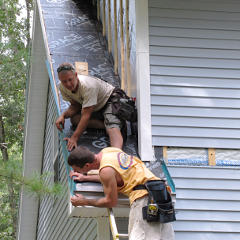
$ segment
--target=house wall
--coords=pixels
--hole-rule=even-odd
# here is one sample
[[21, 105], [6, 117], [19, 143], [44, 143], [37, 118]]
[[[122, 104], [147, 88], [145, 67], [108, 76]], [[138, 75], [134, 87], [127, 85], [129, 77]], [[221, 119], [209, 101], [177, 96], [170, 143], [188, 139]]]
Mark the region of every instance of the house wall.
[[240, 9], [240, 1], [218, 0], [199, 1], [185, 0], [179, 1], [149, 0], [149, 32], [151, 87], [151, 98], [152, 140], [154, 146], [163, 146], [211, 148], [223, 148], [228, 149], [240, 148], [240, 128], [239, 121], [240, 113], [239, 109], [240, 103], [239, 89], [240, 85], [239, 75], [240, 71], [239, 59], [240, 41], [239, 15]]
[[176, 237], [176, 240], [224, 240], [228, 239], [235, 240], [240, 240], [240, 224], [239, 220], [240, 212], [240, 205], [239, 201], [240, 197], [240, 181], [239, 168], [207, 167], [168, 166], [168, 168], [176, 186], [176, 202], [175, 206], [176, 212], [176, 217], [177, 221], [173, 223]]
[[[57, 147], [53, 147], [55, 143], [59, 143], [58, 137], [55, 133], [55, 122], [57, 115], [57, 111], [52, 90], [49, 89], [47, 113], [47, 119], [45, 129], [45, 135], [44, 152], [42, 173], [54, 173], [54, 159], [56, 159], [57, 163], [55, 163], [55, 180], [58, 175], [58, 179], [62, 186], [65, 186], [65, 193], [61, 196], [57, 198], [46, 197], [41, 200], [39, 210], [39, 214], [37, 232], [37, 240], [67, 240], [76, 240], [97, 239], [97, 223], [95, 219], [71, 218], [68, 217], [69, 213], [69, 194], [67, 191], [67, 175], [60, 143]], [[46, 181], [51, 185], [54, 181], [54, 174], [49, 174]], [[57, 150], [59, 154], [57, 158], [55, 158]]]
[[[168, 146], [165, 155], [168, 165], [168, 169], [176, 187], [176, 215], [177, 221], [173, 223], [176, 236], [176, 240], [198, 240], [202, 239], [217, 240], [223, 240], [227, 239], [236, 240], [240, 238], [239, 234], [239, 168], [230, 166], [239, 166], [239, 127], [237, 123], [239, 116], [239, 46], [240, 31], [239, 26], [239, 15], [240, 3], [236, 1], [228, 1], [224, 0], [192, 1], [185, 0], [179, 1], [149, 0], [149, 34], [151, 85], [151, 107], [153, 146]], [[209, 164], [207, 148], [217, 148], [215, 153], [216, 163], [219, 167], [202, 167]], [[228, 169], [222, 166], [228, 164]], [[196, 167], [185, 165], [196, 165]]]

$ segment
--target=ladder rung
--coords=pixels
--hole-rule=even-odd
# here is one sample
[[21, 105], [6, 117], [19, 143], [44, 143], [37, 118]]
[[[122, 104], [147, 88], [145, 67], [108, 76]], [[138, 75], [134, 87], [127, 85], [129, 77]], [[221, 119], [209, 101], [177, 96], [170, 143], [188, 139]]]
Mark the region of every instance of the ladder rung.
[[110, 226], [112, 233], [113, 239], [115, 240], [119, 240], [119, 238], [128, 238], [128, 234], [122, 234], [118, 233], [117, 227], [115, 219], [112, 208], [108, 208], [108, 212], [109, 218]]
[[119, 232], [118, 236], [124, 238], [128, 238], [128, 234], [120, 234]]

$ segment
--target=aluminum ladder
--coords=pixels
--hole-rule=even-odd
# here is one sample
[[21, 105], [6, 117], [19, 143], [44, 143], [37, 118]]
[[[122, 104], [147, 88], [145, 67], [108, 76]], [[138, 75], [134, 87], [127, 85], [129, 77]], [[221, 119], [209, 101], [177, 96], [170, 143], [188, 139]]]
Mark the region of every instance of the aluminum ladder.
[[128, 238], [128, 234], [122, 234], [118, 233], [118, 231], [116, 223], [114, 214], [112, 208], [108, 208], [108, 213], [110, 226], [112, 234], [113, 240], [119, 240], [121, 238], [126, 238], [124, 239]]

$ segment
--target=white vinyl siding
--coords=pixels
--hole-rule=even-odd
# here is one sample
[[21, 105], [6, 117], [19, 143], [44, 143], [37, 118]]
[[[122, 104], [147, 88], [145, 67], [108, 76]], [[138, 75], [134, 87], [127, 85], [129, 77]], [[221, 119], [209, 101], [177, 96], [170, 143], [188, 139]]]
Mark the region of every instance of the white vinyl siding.
[[[76, 240], [97, 239], [97, 224], [95, 219], [71, 218], [68, 217], [69, 203], [69, 194], [67, 191], [68, 186], [67, 183], [67, 177], [65, 165], [62, 153], [61, 146], [59, 146], [59, 158], [56, 160], [59, 161], [59, 181], [65, 188], [66, 193], [62, 196], [58, 198], [54, 198], [47, 197], [42, 199], [40, 203], [39, 212], [38, 225], [37, 236], [37, 240]], [[52, 127], [55, 127], [55, 123], [57, 115], [57, 111], [56, 106], [53, 95], [51, 89], [49, 90], [48, 105], [47, 118], [45, 130], [45, 137], [44, 152], [43, 167], [42, 172], [44, 173], [48, 172], [51, 173], [47, 180], [49, 184], [52, 184], [54, 180], [53, 177], [54, 168], [53, 155], [54, 148], [53, 147], [54, 136]]]
[[240, 74], [240, 2], [236, 0], [207, 0], [183, 0], [179, 1], [173, 0], [149, 0], [149, 34], [150, 56], [152, 135], [153, 145], [160, 146], [190, 147], [239, 148], [240, 144]]
[[176, 217], [177, 221], [173, 224], [176, 236], [176, 240], [229, 240], [240, 240], [240, 223], [239, 219], [240, 213], [240, 181], [239, 168], [201, 167], [191, 167], [169, 166], [168, 169], [173, 179], [176, 186]]

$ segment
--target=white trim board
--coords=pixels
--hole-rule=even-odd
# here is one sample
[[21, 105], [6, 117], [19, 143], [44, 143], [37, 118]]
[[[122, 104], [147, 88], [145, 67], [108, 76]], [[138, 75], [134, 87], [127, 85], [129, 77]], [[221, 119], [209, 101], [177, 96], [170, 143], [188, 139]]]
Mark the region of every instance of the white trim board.
[[[69, 217], [73, 217], [90, 218], [107, 217], [108, 215], [107, 208], [98, 208], [90, 206], [78, 206], [76, 207], [72, 207], [70, 211], [71, 211], [71, 213]], [[113, 208], [113, 210], [115, 217], [129, 217], [129, 213], [130, 209], [129, 207], [115, 207], [117, 208]]]
[[154, 160], [154, 155], [152, 145], [151, 115], [150, 88], [150, 76], [149, 53], [149, 40], [148, 8], [148, 1], [144, 0], [135, 0], [136, 22], [135, 20], [136, 32], [136, 67], [135, 72], [137, 80], [137, 97], [138, 119], [138, 131], [139, 153], [143, 161], [149, 161]]
[[[44, 139], [44, 133], [46, 113], [47, 99], [49, 80], [45, 65], [45, 60], [46, 58], [44, 41], [42, 37], [42, 31], [38, 12], [39, 10], [36, 4], [33, 32], [33, 41], [30, 73], [29, 78], [29, 85], [26, 107], [25, 137], [24, 142], [23, 170], [23, 174], [25, 177], [32, 176], [34, 171], [41, 172], [42, 164], [42, 159]], [[17, 239], [20, 240], [32, 240], [36, 238], [36, 232], [38, 213], [38, 200], [28, 195], [23, 190], [21, 194], [19, 216], [18, 234]]]

